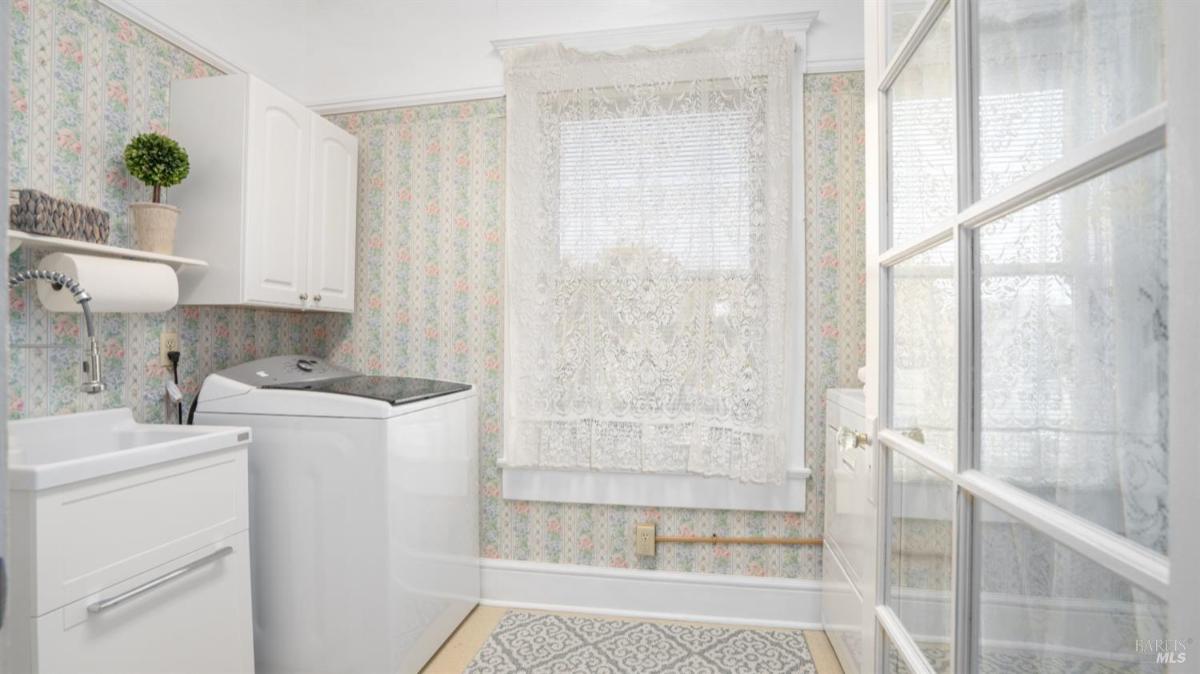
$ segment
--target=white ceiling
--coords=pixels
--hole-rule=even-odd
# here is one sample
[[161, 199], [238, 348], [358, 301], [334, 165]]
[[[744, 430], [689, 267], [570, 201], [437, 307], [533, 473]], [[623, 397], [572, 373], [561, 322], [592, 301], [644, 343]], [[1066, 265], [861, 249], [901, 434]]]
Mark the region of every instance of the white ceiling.
[[316, 107], [338, 106], [351, 101], [400, 98], [469, 90], [492, 96], [502, 83], [501, 65], [491, 40], [682, 22], [701, 21], [818, 10], [818, 15], [808, 34], [809, 60], [814, 69], [838, 69], [861, 62], [863, 53], [862, 2], [851, 0], [101, 0], [107, 4], [199, 51], [206, 51], [241, 70], [251, 72], [308, 105]]

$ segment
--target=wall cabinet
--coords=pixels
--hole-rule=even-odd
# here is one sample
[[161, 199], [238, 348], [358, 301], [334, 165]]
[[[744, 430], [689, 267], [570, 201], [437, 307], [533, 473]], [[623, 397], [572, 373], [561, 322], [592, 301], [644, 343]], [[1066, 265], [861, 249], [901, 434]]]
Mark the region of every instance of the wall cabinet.
[[180, 303], [260, 306], [350, 312], [354, 306], [357, 171], [357, 139], [255, 77], [243, 74], [172, 82], [170, 133], [190, 153], [190, 177], [169, 191], [168, 201], [181, 208], [176, 253], [209, 261], [207, 272], [184, 272], [180, 278]]

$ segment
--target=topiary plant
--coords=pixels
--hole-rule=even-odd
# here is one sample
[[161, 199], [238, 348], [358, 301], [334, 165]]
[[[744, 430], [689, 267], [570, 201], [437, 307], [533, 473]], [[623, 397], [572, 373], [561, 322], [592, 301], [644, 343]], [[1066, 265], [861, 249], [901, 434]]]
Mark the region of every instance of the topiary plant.
[[153, 188], [153, 203], [161, 203], [161, 188], [179, 184], [189, 174], [189, 164], [187, 152], [174, 140], [158, 133], [146, 133], [134, 137], [124, 149], [124, 160], [127, 168], [132, 176]]

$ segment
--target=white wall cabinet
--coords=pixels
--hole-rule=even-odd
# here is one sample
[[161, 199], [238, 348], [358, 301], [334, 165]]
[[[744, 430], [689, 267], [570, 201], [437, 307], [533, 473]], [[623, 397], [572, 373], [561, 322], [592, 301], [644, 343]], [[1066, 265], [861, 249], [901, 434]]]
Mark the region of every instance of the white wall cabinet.
[[353, 311], [354, 300], [357, 169], [357, 144], [355, 138], [318, 116], [312, 128], [310, 154], [312, 162], [309, 209], [313, 220], [323, 223], [321, 227], [312, 227], [309, 231], [307, 276], [309, 293], [320, 307], [330, 310]]
[[180, 279], [180, 304], [246, 305], [349, 312], [353, 310], [357, 179], [357, 139], [255, 77], [243, 74], [172, 82], [170, 134], [190, 153], [190, 177], [169, 191], [169, 202], [181, 208], [176, 253], [209, 261], [207, 272], [184, 272]]

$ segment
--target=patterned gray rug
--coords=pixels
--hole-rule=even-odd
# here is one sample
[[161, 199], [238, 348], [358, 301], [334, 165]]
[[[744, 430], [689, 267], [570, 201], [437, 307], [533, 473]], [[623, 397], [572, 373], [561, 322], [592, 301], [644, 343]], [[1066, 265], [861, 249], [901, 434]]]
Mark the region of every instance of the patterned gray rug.
[[544, 673], [635, 674], [663, 673], [700, 674], [737, 673], [770, 674], [815, 674], [815, 668], [803, 634], [798, 631], [757, 630], [603, 619], [508, 611], [498, 624], [466, 670], [469, 674], [540, 674]]

